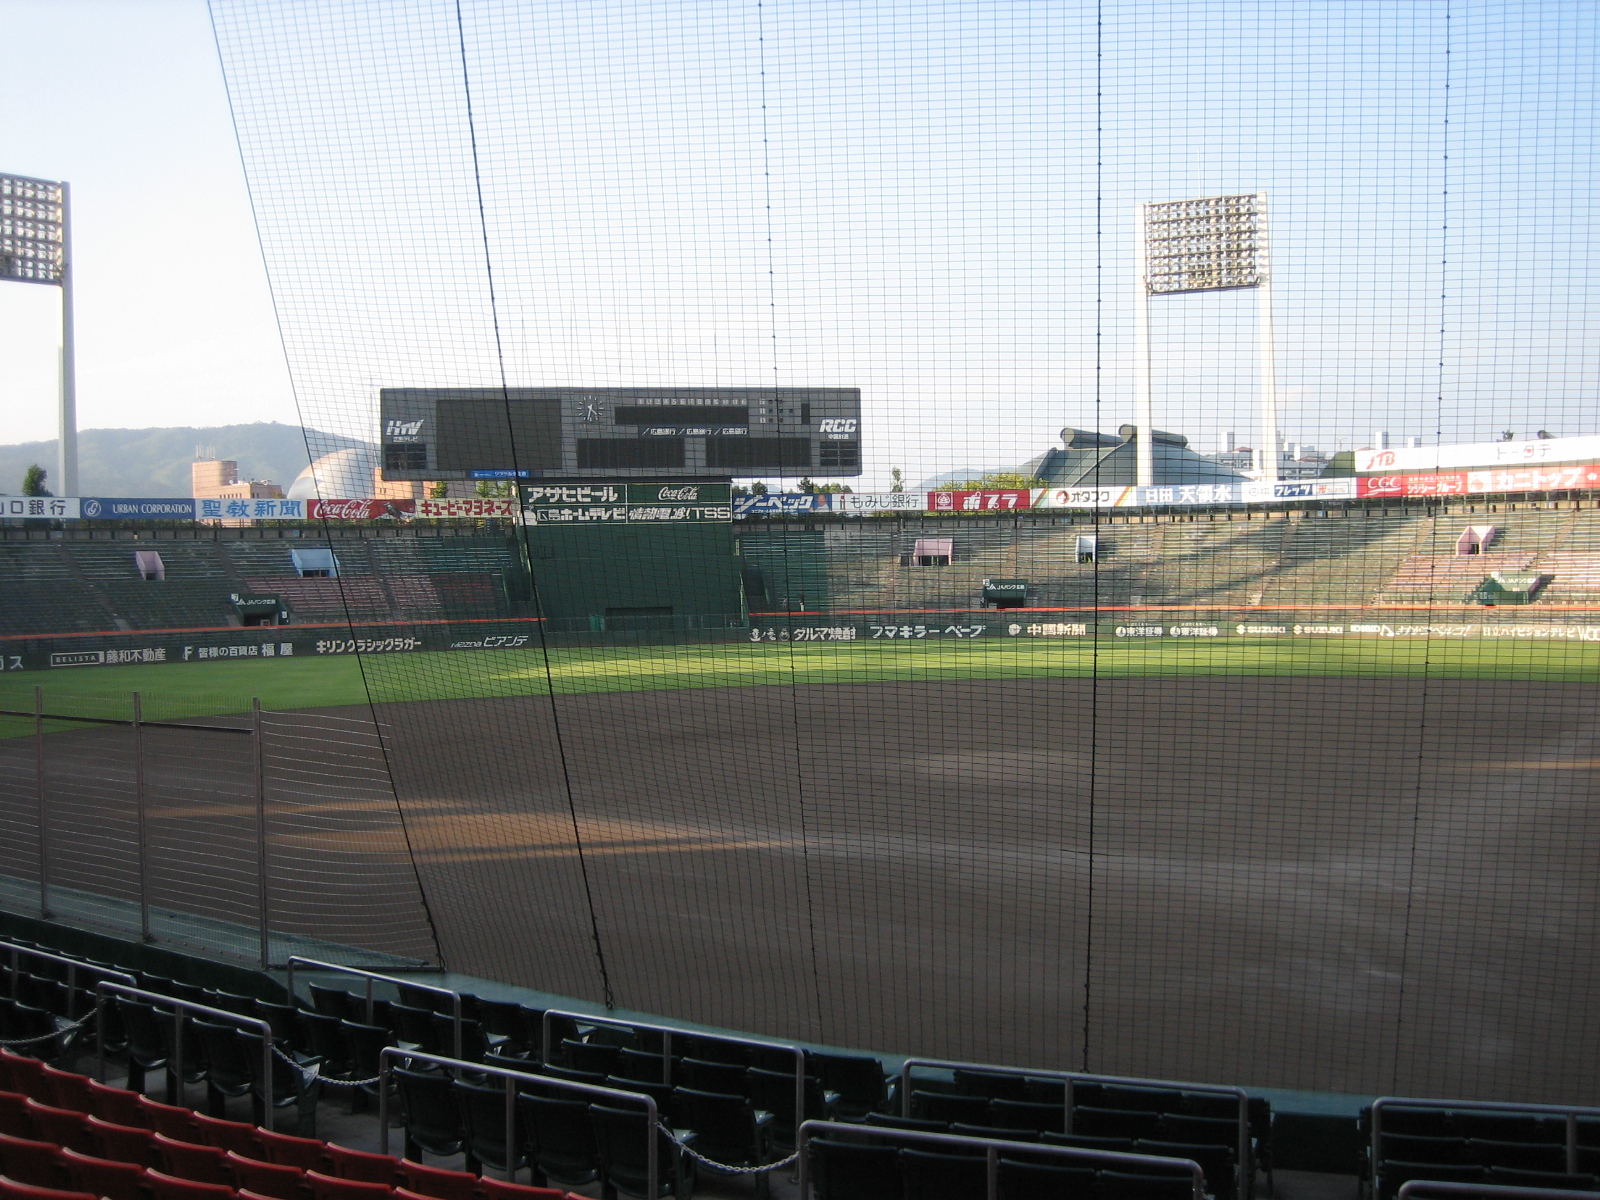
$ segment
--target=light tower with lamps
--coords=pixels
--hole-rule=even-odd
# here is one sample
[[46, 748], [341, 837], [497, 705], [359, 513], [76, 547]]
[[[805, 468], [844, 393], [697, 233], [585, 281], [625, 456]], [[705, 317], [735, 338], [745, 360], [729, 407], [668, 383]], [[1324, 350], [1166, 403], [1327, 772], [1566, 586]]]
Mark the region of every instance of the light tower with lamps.
[[70, 189], [69, 184], [0, 173], [0, 279], [54, 286], [61, 288], [62, 312], [57, 469], [53, 480], [55, 495], [70, 496], [78, 495], [78, 464], [75, 398], [75, 362], [70, 218]]
[[1150, 298], [1155, 296], [1249, 288], [1257, 289], [1262, 441], [1261, 481], [1278, 481], [1278, 426], [1266, 193], [1261, 192], [1136, 205], [1135, 403], [1137, 484], [1148, 487], [1154, 483], [1152, 376], [1150, 352]]

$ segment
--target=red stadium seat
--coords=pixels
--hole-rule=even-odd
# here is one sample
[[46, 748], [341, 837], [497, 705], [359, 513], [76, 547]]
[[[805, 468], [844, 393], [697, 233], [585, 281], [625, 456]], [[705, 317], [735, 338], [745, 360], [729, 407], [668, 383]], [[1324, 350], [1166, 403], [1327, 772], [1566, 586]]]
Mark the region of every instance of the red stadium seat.
[[168, 1175], [203, 1183], [232, 1185], [232, 1178], [226, 1167], [226, 1151], [210, 1146], [180, 1141], [158, 1133], [152, 1139], [161, 1163], [161, 1170]]
[[389, 1185], [340, 1178], [309, 1170], [304, 1179], [315, 1200], [389, 1200], [392, 1189]]
[[8, 1052], [6, 1058], [10, 1085], [5, 1089], [42, 1099], [45, 1095], [45, 1086], [43, 1082], [43, 1072], [44, 1064], [38, 1060]]
[[304, 1170], [294, 1166], [274, 1164], [243, 1156], [231, 1151], [227, 1153], [227, 1165], [240, 1191], [281, 1200], [301, 1200]]
[[74, 1189], [112, 1200], [143, 1200], [144, 1165], [138, 1163], [114, 1161], [85, 1155], [64, 1147], [61, 1153], [61, 1163]]
[[120, 1125], [91, 1115], [86, 1122], [97, 1156], [101, 1158], [150, 1166], [156, 1163], [153, 1141], [155, 1134], [148, 1128]]
[[140, 1093], [120, 1088], [112, 1087], [90, 1079], [87, 1086], [93, 1102], [89, 1112], [105, 1121], [122, 1126], [148, 1127], [148, 1116], [140, 1103]]
[[333, 1167], [333, 1173], [337, 1178], [373, 1183], [380, 1183], [392, 1188], [405, 1180], [400, 1171], [400, 1162], [392, 1156], [355, 1150], [330, 1142], [326, 1146], [326, 1154]]
[[141, 1095], [138, 1101], [146, 1116], [149, 1127], [165, 1136], [178, 1140], [199, 1143], [200, 1137], [194, 1126], [192, 1109], [164, 1104]]
[[327, 1165], [324, 1142], [313, 1138], [303, 1138], [258, 1128], [257, 1137], [266, 1153], [267, 1161], [281, 1165], [291, 1165], [306, 1170], [323, 1170]]
[[43, 1187], [53, 1187], [58, 1181], [59, 1147], [52, 1143], [12, 1137], [0, 1133], [0, 1173], [16, 1181]]
[[32, 1185], [0, 1174], [0, 1197], [4, 1200], [100, 1200], [91, 1193], [68, 1191], [40, 1185]]
[[0, 1132], [15, 1137], [33, 1138], [37, 1135], [27, 1108], [29, 1097], [20, 1092], [0, 1091]]
[[408, 1191], [441, 1200], [475, 1200], [479, 1177], [471, 1173], [432, 1167], [406, 1159], [400, 1163]]
[[485, 1178], [480, 1180], [480, 1194], [484, 1200], [564, 1200], [570, 1194], [558, 1189], [536, 1187]]
[[210, 1184], [174, 1177], [152, 1169], [145, 1172], [146, 1187], [157, 1200], [234, 1200], [235, 1194], [233, 1189], [226, 1185]]
[[30, 1098], [26, 1102], [27, 1111], [35, 1130], [37, 1140], [50, 1142], [59, 1146], [69, 1146], [84, 1153], [92, 1153], [95, 1147], [88, 1130], [88, 1117], [84, 1114], [47, 1105]]
[[93, 1112], [92, 1097], [89, 1086], [90, 1082], [87, 1076], [44, 1065], [40, 1076], [52, 1097], [45, 1100], [56, 1107], [86, 1114]]
[[195, 1112], [192, 1117], [194, 1126], [206, 1145], [234, 1152], [247, 1158], [264, 1159], [264, 1152], [257, 1137], [257, 1129], [253, 1124], [224, 1120]]

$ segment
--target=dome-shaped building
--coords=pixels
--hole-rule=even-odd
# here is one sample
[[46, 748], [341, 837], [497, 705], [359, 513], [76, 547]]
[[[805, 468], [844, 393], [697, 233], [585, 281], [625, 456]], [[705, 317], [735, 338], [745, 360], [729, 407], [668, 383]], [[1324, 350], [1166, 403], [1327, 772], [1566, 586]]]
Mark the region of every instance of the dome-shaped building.
[[287, 494], [288, 499], [344, 499], [367, 498], [374, 495], [374, 484], [379, 463], [379, 456], [376, 447], [348, 447], [319, 458], [302, 470], [289, 486]]

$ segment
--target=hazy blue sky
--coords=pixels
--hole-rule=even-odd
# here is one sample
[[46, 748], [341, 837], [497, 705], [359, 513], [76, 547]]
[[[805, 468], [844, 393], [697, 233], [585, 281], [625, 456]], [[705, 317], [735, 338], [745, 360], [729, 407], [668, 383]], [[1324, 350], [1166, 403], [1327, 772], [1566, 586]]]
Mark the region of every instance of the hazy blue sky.
[[[1570, 435], [1600, 430], [1600, 341], [1592, 276], [1595, 7], [1558, 0], [1210, 0], [1194, 3], [784, 0], [465, 0], [465, 32], [507, 375], [513, 383], [853, 384], [867, 393], [871, 475], [1011, 464], [1045, 447], [1064, 424], [1114, 426], [1130, 416], [1133, 202], [1264, 188], [1272, 196], [1280, 377], [1289, 437], [1360, 446], [1373, 428], [1453, 442], [1542, 427]], [[453, 8], [449, 0], [216, 1], [217, 15], [300, 397], [312, 424], [370, 437], [373, 393], [385, 383], [496, 383], [501, 371], [487, 301]], [[73, 179], [79, 195], [83, 423], [140, 425], [289, 416], [288, 395], [205, 10], [201, 3], [0, 3], [0, 19], [52, 53], [24, 57], [13, 91], [31, 111], [0, 134], [0, 168]], [[1225, 429], [1253, 443], [1255, 382], [1250, 294], [1165, 299], [1157, 304], [1157, 421], [1210, 447]], [[39, 288], [0, 287], [0, 386], [31, 437], [46, 433], [53, 376]]]

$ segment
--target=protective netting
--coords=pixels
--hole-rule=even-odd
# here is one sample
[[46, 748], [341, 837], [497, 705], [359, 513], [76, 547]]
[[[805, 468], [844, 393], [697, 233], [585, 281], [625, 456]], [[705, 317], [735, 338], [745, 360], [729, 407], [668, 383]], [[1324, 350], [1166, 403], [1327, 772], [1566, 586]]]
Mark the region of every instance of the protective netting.
[[[336, 578], [299, 582], [304, 605], [341, 603], [322, 639], [360, 671], [332, 725], [341, 791], [282, 775], [293, 911], [316, 926], [322, 886], [289, 852], [384, 875], [386, 892], [345, 880], [337, 940], [445, 962], [472, 973], [712, 1024], [881, 1050], [1265, 1086], [1553, 1101], [1593, 1098], [1594, 734], [1600, 594], [1595, 309], [1590, 282], [1594, 12], [1565, 3], [1244, 4], [255, 2], [212, 0], [213, 21], [291, 371], [313, 456], [341, 437], [368, 441], [382, 494], [493, 501], [475, 538], [334, 538]], [[1195, 222], [1226, 210], [1233, 250]], [[287, 746], [319, 721], [283, 714]]]

